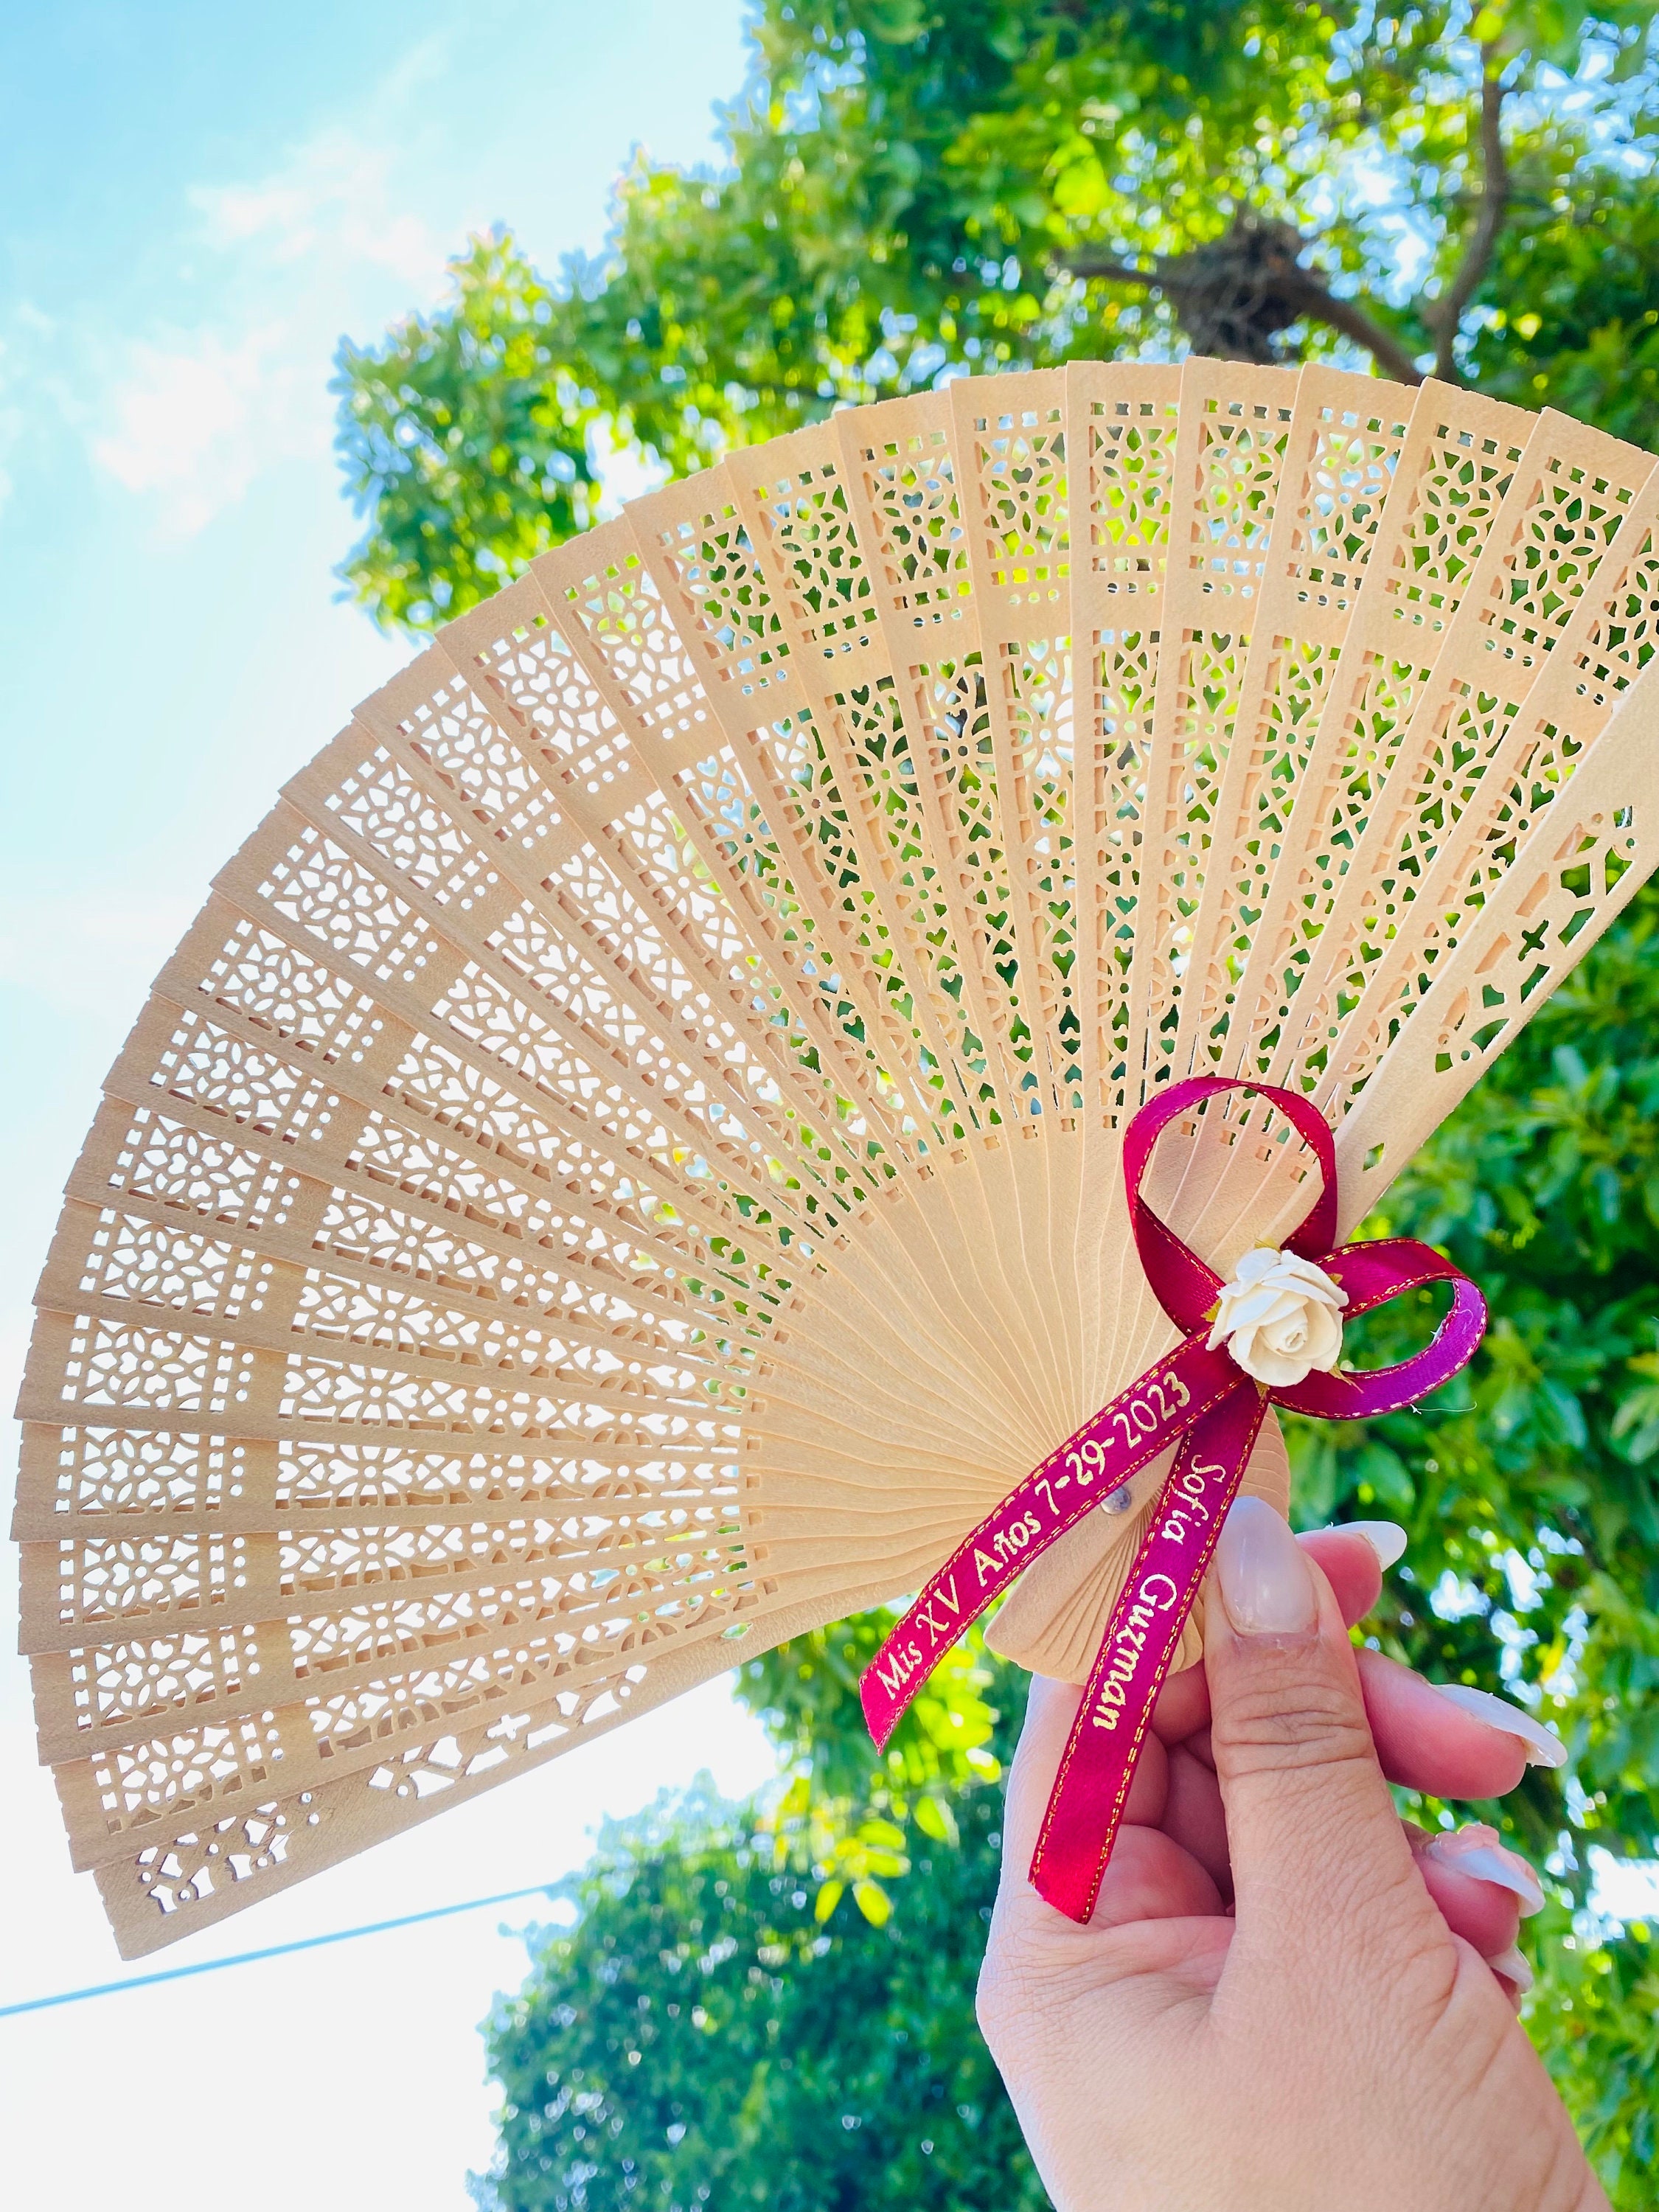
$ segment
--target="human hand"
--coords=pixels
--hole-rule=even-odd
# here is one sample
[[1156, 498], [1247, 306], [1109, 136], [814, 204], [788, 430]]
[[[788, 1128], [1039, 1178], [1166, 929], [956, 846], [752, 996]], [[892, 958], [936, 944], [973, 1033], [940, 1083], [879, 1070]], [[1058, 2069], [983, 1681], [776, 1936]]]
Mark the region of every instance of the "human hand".
[[1272, 1509], [1249, 1498], [1235, 1504], [1218, 1545], [1203, 1665], [1171, 1679], [1162, 1694], [1091, 1923], [1079, 1927], [1043, 1903], [1029, 1884], [1030, 1852], [1080, 1693], [1036, 1677], [1007, 1793], [1002, 1880], [979, 1990], [980, 2020], [1048, 2190], [1066, 2212], [1605, 2212], [1606, 2203], [1552, 2084], [1513, 2014], [1528, 1970], [1513, 1947], [1521, 1913], [1543, 1902], [1532, 1871], [1486, 1828], [1431, 1838], [1398, 1819], [1384, 1778], [1448, 1797], [1494, 1797], [1516, 1786], [1528, 1759], [1564, 1755], [1547, 1730], [1500, 1700], [1449, 1696], [1379, 1654], [1354, 1651], [1345, 1630], [1376, 1602], [1381, 1569], [1364, 1536], [1338, 1529], [1297, 1540]]

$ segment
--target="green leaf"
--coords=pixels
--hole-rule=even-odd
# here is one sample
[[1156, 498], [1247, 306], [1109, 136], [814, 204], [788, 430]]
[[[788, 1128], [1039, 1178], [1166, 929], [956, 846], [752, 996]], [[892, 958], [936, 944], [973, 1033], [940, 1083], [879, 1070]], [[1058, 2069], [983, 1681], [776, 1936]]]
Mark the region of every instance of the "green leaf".
[[1413, 1482], [1401, 1457], [1385, 1444], [1373, 1442], [1366, 1444], [1356, 1455], [1354, 1462], [1355, 1488], [1369, 1487], [1376, 1502], [1396, 1515], [1409, 1516], [1415, 1507], [1416, 1497]]
[[918, 1799], [915, 1808], [915, 1817], [922, 1832], [934, 1840], [955, 1846], [960, 1838], [955, 1814], [948, 1802], [937, 1796], [927, 1795]]
[[1081, 148], [1076, 158], [1065, 160], [1054, 173], [1053, 189], [1054, 205], [1060, 213], [1076, 221], [1085, 221], [1100, 214], [1109, 204], [1111, 195], [1105, 172], [1092, 148]]
[[793, 1778], [778, 1806], [779, 1820], [798, 1819], [805, 1815], [809, 1808], [811, 1797], [811, 1784], [808, 1776], [799, 1775]]
[[881, 1927], [890, 1919], [892, 1911], [892, 1903], [886, 1892], [874, 1880], [864, 1879], [854, 1884], [854, 1901], [864, 1917], [872, 1926]]
[[858, 1830], [860, 1841], [871, 1844], [883, 1846], [894, 1850], [902, 1850], [906, 1840], [904, 1832], [890, 1820], [877, 1818], [866, 1820]]
[[1539, 1392], [1548, 1406], [1553, 1416], [1553, 1425], [1563, 1441], [1575, 1449], [1583, 1449], [1588, 1441], [1588, 1431], [1582, 1407], [1576, 1395], [1555, 1378], [1547, 1376], [1539, 1382]]

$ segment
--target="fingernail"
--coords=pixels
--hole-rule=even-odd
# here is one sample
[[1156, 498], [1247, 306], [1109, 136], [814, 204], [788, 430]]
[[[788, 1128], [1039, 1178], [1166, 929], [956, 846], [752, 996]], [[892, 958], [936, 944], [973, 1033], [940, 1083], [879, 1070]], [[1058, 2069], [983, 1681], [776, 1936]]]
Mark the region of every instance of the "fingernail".
[[1392, 1566], [1403, 1556], [1407, 1546], [1407, 1533], [1401, 1526], [1385, 1521], [1361, 1521], [1336, 1524], [1364, 1537], [1376, 1554], [1381, 1567], [1385, 1570]]
[[1315, 1588], [1305, 1559], [1287, 1522], [1267, 1504], [1251, 1497], [1237, 1498], [1224, 1525], [1217, 1553], [1219, 1584], [1225, 1609], [1232, 1626], [1242, 1635], [1297, 1634], [1312, 1630], [1318, 1614]]
[[1541, 1911], [1546, 1901], [1541, 1885], [1528, 1863], [1501, 1844], [1493, 1830], [1479, 1824], [1434, 1837], [1425, 1848], [1424, 1855], [1466, 1875], [1504, 1887], [1519, 1899], [1522, 1918]]
[[1466, 1685], [1440, 1683], [1429, 1686], [1484, 1724], [1518, 1738], [1526, 1747], [1528, 1765], [1559, 1768], [1566, 1762], [1567, 1747], [1540, 1723], [1505, 1699]]
[[1518, 1996], [1523, 1995], [1534, 1986], [1534, 1976], [1529, 1963], [1516, 1947], [1511, 1946], [1504, 1951], [1488, 1959], [1486, 1962], [1494, 1972], [1510, 1982]]

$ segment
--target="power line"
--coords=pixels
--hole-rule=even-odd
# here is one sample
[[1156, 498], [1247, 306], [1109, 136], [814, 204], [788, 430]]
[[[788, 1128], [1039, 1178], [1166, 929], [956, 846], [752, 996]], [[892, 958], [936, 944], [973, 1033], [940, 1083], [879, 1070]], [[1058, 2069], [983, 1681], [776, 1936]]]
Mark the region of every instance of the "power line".
[[0, 2006], [0, 2018], [53, 2008], [126, 1990], [164, 1983], [400, 1929], [453, 1916], [551, 1893], [559, 1878], [533, 1887], [430, 1909], [373, 1923], [325, 1933], [241, 1954], [205, 1960]]

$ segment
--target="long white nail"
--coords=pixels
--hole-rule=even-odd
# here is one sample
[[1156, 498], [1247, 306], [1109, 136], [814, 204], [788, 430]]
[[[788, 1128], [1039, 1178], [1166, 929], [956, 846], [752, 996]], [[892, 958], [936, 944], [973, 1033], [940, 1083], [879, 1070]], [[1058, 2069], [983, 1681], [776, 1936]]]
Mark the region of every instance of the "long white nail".
[[1522, 1917], [1531, 1917], [1544, 1907], [1545, 1895], [1535, 1873], [1524, 1859], [1502, 1844], [1492, 1830], [1477, 1824], [1456, 1832], [1436, 1835], [1425, 1848], [1423, 1855], [1472, 1878], [1502, 1887], [1518, 1897]]
[[1245, 1495], [1236, 1499], [1224, 1523], [1217, 1552], [1218, 1575], [1224, 1608], [1233, 1627], [1241, 1636], [1307, 1634], [1317, 1624], [1318, 1603], [1307, 1559], [1285, 1520], [1264, 1501]]
[[1567, 1747], [1540, 1722], [1504, 1699], [1464, 1684], [1430, 1684], [1438, 1693], [1486, 1725], [1518, 1738], [1526, 1747], [1528, 1765], [1559, 1768], [1565, 1763]]
[[1523, 1995], [1534, 1986], [1534, 1976], [1529, 1963], [1516, 1947], [1511, 1946], [1505, 1950], [1490, 1958], [1486, 1962], [1493, 1972], [1510, 1983], [1518, 1996]]
[[1402, 1557], [1407, 1547], [1407, 1533], [1404, 1528], [1386, 1521], [1358, 1521], [1338, 1524], [1364, 1537], [1376, 1555], [1380, 1566], [1386, 1571]]

